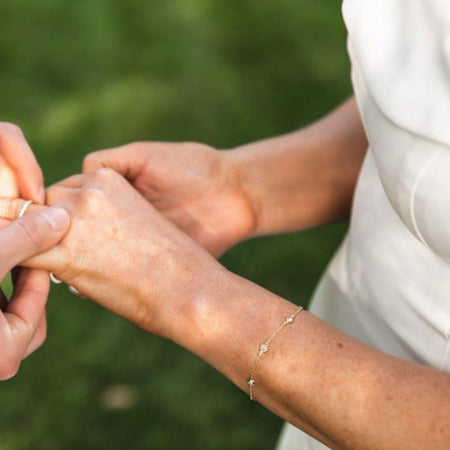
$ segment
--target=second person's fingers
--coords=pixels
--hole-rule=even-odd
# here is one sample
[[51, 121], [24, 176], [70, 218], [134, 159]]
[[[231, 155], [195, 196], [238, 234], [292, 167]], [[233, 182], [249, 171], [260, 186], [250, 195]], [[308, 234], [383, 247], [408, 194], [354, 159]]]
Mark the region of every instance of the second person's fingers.
[[12, 123], [0, 122], [0, 153], [16, 175], [20, 191], [23, 197], [31, 199], [39, 203], [43, 203], [45, 198], [43, 176], [42, 172], [33, 153], [20, 128]]
[[23, 261], [33, 256], [49, 250], [59, 242], [65, 235], [69, 228], [70, 222], [70, 216], [63, 208], [53, 207], [45, 207], [38, 212], [26, 216], [16, 220], [0, 230], [0, 276], [4, 276], [11, 268], [19, 264]]
[[29, 353], [43, 343], [46, 331], [45, 306], [47, 301], [49, 290], [49, 279], [47, 271], [22, 269], [19, 274], [15, 285], [13, 296], [6, 309], [4, 317], [16, 331], [15, 338], [16, 357], [18, 364]]
[[22, 268], [15, 283], [13, 295], [11, 300], [7, 308], [7, 313], [12, 314], [18, 317], [32, 328], [34, 334], [38, 326], [45, 311], [45, 307], [50, 286], [49, 276], [47, 272], [42, 270]]
[[38, 324], [35, 332], [25, 352], [24, 357], [25, 358], [42, 346], [45, 341], [47, 334], [47, 322], [45, 308], [44, 310]]
[[[19, 214], [24, 207], [27, 203], [27, 200], [18, 198], [0, 198], [0, 218], [10, 220], [8, 221], [16, 220], [19, 216]], [[45, 206], [34, 204], [30, 204], [26, 211], [27, 215], [41, 211]]]

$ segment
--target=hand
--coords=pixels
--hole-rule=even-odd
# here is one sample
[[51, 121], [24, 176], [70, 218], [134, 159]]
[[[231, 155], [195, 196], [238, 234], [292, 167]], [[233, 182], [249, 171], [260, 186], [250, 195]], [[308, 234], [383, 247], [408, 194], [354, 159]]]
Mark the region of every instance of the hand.
[[[47, 190], [47, 202], [62, 207], [68, 211], [72, 219], [70, 231], [60, 244], [48, 252], [25, 262], [28, 267], [44, 269], [52, 272], [59, 278], [114, 313], [127, 319], [150, 332], [168, 337], [173, 320], [173, 311], [185, 301], [190, 291], [200, 292], [212, 279], [212, 269], [222, 268], [211, 256], [160, 214], [121, 176], [110, 169], [101, 169], [92, 174], [72, 176]], [[5, 199], [0, 202], [0, 215], [10, 219], [15, 218], [24, 201], [19, 199]], [[40, 206], [34, 204], [29, 211], [39, 211]]]
[[115, 149], [94, 152], [84, 159], [83, 173], [91, 173], [102, 167], [111, 168], [123, 176], [159, 211], [168, 219], [215, 256], [219, 256], [231, 246], [248, 237], [255, 228], [255, 213], [240, 184], [239, 176], [234, 164], [226, 157], [227, 152], [220, 152], [206, 145], [194, 143], [169, 143], [143, 142], [126, 145]]
[[[45, 273], [39, 272], [23, 271], [19, 268], [16, 272], [16, 284], [13, 298], [7, 308], [7, 313], [0, 316], [0, 379], [4, 379], [14, 375], [22, 358], [37, 348], [44, 341], [46, 330], [45, 303], [49, 286], [48, 277]], [[45, 201], [45, 195], [42, 172], [20, 128], [12, 123], [0, 122], [0, 196], [14, 198], [20, 195], [25, 198], [41, 204]], [[4, 277], [9, 269], [16, 265], [3, 257], [4, 246], [11, 245], [17, 250], [17, 255], [21, 255], [19, 247], [30, 248], [28, 235], [24, 241], [21, 229], [15, 225], [1, 232], [0, 245], [0, 282]], [[6, 236], [11, 236], [11, 228], [17, 237], [8, 242], [4, 241]], [[40, 240], [47, 241], [45, 237], [38, 234], [42, 231], [42, 226], [36, 231]], [[7, 303], [2, 292], [0, 300], [5, 308]], [[56, 239], [56, 234], [51, 232], [50, 238]], [[36, 302], [32, 308], [29, 307], [32, 302]], [[0, 228], [5, 223], [0, 222]], [[60, 238], [62, 233], [57, 233]]]
[[[49, 288], [49, 280], [48, 275], [45, 271], [21, 269], [17, 274], [14, 285], [14, 291], [12, 299], [8, 302], [0, 288], [0, 379], [5, 380], [15, 375], [22, 359], [35, 350], [45, 341], [46, 333], [45, 306]], [[13, 267], [32, 256], [48, 250], [61, 239], [69, 227], [70, 219], [67, 212], [59, 208], [51, 208], [41, 207], [42, 211], [22, 218], [0, 229], [0, 282]]]
[[17, 197], [20, 195], [24, 198], [32, 200], [37, 203], [43, 203], [45, 199], [44, 185], [42, 172], [20, 128], [15, 125], [10, 123], [0, 122], [0, 197]]

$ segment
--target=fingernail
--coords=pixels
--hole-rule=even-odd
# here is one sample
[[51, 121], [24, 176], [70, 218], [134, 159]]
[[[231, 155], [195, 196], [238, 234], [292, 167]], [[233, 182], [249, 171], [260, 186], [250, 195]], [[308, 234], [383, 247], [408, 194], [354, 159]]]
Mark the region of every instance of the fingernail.
[[61, 231], [67, 228], [70, 222], [70, 217], [68, 213], [65, 209], [58, 207], [48, 207], [39, 212], [40, 215], [46, 219], [55, 231]]

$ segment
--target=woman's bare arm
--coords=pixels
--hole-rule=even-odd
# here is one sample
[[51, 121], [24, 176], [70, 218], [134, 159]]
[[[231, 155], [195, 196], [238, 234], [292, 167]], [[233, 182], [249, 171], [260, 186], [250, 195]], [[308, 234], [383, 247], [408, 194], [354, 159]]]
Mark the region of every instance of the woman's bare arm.
[[366, 140], [355, 102], [350, 99], [324, 118], [309, 126], [286, 135], [246, 145], [227, 151], [219, 151], [207, 145], [198, 143], [150, 142], [138, 142], [115, 148], [102, 150], [90, 154], [84, 159], [83, 170], [86, 174], [104, 167], [111, 168], [122, 175], [153, 205], [167, 218], [211, 253], [218, 256], [236, 243], [253, 236], [304, 229], [340, 220], [348, 216], [355, 184], [367, 146]]
[[367, 142], [355, 100], [351, 98], [329, 114], [306, 128], [281, 136], [242, 146], [226, 153], [226, 158], [234, 163], [243, 187], [256, 216], [256, 226], [252, 235], [270, 234], [305, 229], [346, 219], [349, 213], [356, 181], [367, 147]]
[[[302, 312], [274, 340], [268, 352], [261, 358], [255, 377], [254, 395], [256, 400], [275, 413], [333, 448], [366, 450], [397, 449], [450, 449], [450, 375], [425, 366], [410, 363], [391, 356], [363, 344], [338, 331], [308, 312]], [[247, 383], [258, 348], [295, 309], [295, 305], [235, 275], [226, 272], [215, 277], [210, 274], [206, 283], [194, 290], [195, 300], [173, 317], [177, 327], [171, 327], [170, 338], [207, 361], [247, 393]]]

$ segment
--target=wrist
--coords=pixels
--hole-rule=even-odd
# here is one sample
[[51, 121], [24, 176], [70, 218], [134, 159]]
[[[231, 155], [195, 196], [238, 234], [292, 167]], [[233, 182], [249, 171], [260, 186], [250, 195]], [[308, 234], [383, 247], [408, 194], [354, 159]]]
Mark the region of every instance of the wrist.
[[160, 316], [161, 325], [157, 334], [176, 343], [194, 353], [198, 343], [205, 335], [201, 325], [210, 319], [214, 304], [220, 302], [225, 298], [227, 291], [232, 284], [234, 275], [230, 272], [215, 259], [206, 253], [200, 261], [195, 258], [190, 258], [190, 263], [186, 264], [183, 277], [185, 281], [173, 283], [176, 287], [171, 295], [172, 299], [165, 303], [165, 310]]
[[200, 282], [190, 297], [177, 312], [169, 338], [176, 343], [199, 357], [217, 369], [242, 389], [247, 390], [246, 382], [258, 347], [279, 325], [281, 320], [293, 312], [294, 305], [290, 302], [237, 275], [230, 272], [216, 262], [216, 268], [207, 274], [204, 282]]
[[262, 184], [258, 182], [259, 178], [255, 166], [252, 161], [253, 152], [249, 152], [245, 146], [219, 152], [226, 171], [230, 174], [230, 177], [237, 186], [242, 198], [242, 203], [247, 205], [248, 209], [248, 215], [253, 218], [252, 226], [248, 228], [248, 232], [246, 238], [254, 237], [262, 234], [260, 231], [262, 227], [263, 207], [259, 190], [262, 190]]
[[[199, 276], [185, 293], [182, 301], [176, 303], [172, 311], [172, 319], [165, 328], [166, 332], [163, 337], [167, 338], [189, 351], [215, 366], [214, 361], [214, 355], [218, 355], [223, 349], [220, 347], [221, 335], [228, 334], [227, 328], [233, 328], [232, 324], [223, 320], [228, 309], [232, 310], [240, 288], [239, 277], [230, 272], [214, 260], [214, 264], [206, 269], [198, 268]], [[229, 331], [231, 338], [234, 332]]]

